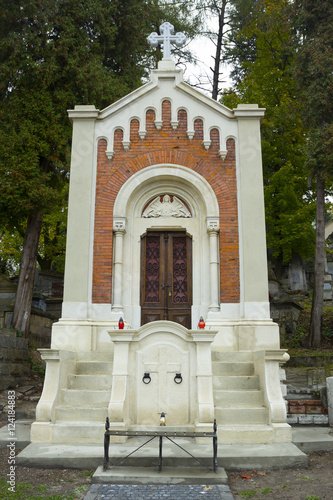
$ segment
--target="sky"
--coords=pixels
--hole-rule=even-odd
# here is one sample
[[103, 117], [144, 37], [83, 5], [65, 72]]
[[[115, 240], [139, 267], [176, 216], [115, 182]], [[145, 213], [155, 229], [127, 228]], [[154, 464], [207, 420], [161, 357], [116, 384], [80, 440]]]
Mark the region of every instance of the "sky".
[[[210, 82], [213, 74], [210, 68], [214, 66], [214, 61], [213, 57], [215, 54], [216, 46], [207, 37], [199, 36], [187, 44], [187, 48], [196, 54], [198, 61], [196, 65], [188, 63], [184, 69], [184, 80], [193, 85], [200, 83], [200, 87], [196, 87], [211, 97], [212, 85]], [[230, 88], [232, 84], [230, 77], [230, 66], [226, 65], [222, 70], [222, 79], [225, 81], [221, 83], [222, 89]], [[214, 30], [214, 24], [218, 23], [217, 16], [216, 18], [212, 17], [208, 27]]]

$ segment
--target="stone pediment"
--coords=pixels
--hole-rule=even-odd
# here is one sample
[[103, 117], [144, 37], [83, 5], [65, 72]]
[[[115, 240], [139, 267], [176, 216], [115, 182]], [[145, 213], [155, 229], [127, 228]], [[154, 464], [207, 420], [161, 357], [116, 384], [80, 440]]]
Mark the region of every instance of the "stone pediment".
[[[230, 137], [237, 140], [238, 132], [237, 119], [245, 114], [245, 109], [238, 109], [232, 110], [205, 95], [184, 82], [182, 70], [176, 68], [172, 60], [164, 59], [158, 64], [158, 69], [151, 72], [151, 81], [104, 109], [100, 111], [91, 106], [75, 106], [74, 110], [69, 110], [69, 116], [72, 120], [79, 119], [95, 119], [95, 141], [104, 138], [107, 142], [106, 156], [110, 161], [114, 156], [114, 136], [116, 131], [122, 131], [122, 145], [125, 152], [131, 149], [131, 121], [136, 120], [139, 124], [136, 132], [141, 141], [147, 139], [146, 114], [151, 109], [155, 114], [154, 122], [156, 130], [160, 130], [168, 123], [175, 132], [179, 125], [179, 111], [185, 111], [187, 118], [187, 136], [190, 141], [195, 137], [195, 122], [200, 119], [203, 128], [202, 147], [208, 151], [212, 143], [210, 134], [213, 129], [217, 129], [219, 136], [219, 154], [223, 161], [227, 154], [226, 142]], [[260, 109], [255, 105], [246, 106], [246, 116], [254, 118], [263, 116], [264, 110]], [[169, 101], [171, 105], [171, 117], [162, 116], [162, 105], [164, 101]]]

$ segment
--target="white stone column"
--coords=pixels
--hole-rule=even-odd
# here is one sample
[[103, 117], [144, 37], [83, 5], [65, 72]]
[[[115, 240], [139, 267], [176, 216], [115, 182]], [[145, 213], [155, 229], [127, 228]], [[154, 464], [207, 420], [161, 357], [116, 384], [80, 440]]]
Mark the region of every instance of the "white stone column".
[[110, 400], [108, 410], [108, 414], [110, 421], [110, 425], [112, 429], [125, 429], [128, 423], [128, 388], [129, 366], [129, 352], [130, 344], [133, 340], [136, 331], [132, 330], [110, 330], [108, 332], [114, 345], [113, 370], [113, 380]]
[[123, 308], [122, 302], [123, 282], [123, 241], [124, 235], [126, 231], [126, 218], [119, 218], [119, 217], [114, 220], [114, 267], [113, 294], [113, 301], [112, 310], [121, 312]]
[[216, 218], [207, 217], [207, 231], [209, 235], [209, 246], [210, 280], [210, 302], [209, 311], [219, 311], [219, 247], [218, 243], [219, 229], [219, 220]]
[[64, 300], [62, 308], [62, 317], [68, 318], [85, 319], [89, 316], [88, 305], [91, 300], [91, 292], [90, 287], [92, 259], [93, 259], [91, 242], [93, 238], [94, 198], [92, 188], [95, 184], [94, 162], [95, 158], [95, 124], [100, 112], [93, 106], [75, 106], [75, 110], [70, 110], [68, 114], [73, 123], [69, 197], [65, 271], [64, 286]]
[[196, 345], [196, 365], [197, 371], [196, 375], [197, 383], [197, 391], [198, 411], [195, 426], [196, 431], [203, 431], [207, 430], [212, 431], [212, 424], [214, 420], [214, 408], [213, 385], [213, 381], [211, 355], [211, 345], [214, 340], [217, 331], [208, 330], [210, 331], [203, 330], [193, 331], [189, 332], [192, 334], [193, 341]]
[[238, 159], [239, 169], [238, 188], [239, 210], [240, 246], [241, 284], [241, 296], [245, 306], [244, 316], [269, 317], [268, 288], [265, 221], [262, 164], [260, 123], [265, 111], [254, 104], [241, 104], [234, 111], [234, 115], [238, 122], [238, 140], [239, 148]]

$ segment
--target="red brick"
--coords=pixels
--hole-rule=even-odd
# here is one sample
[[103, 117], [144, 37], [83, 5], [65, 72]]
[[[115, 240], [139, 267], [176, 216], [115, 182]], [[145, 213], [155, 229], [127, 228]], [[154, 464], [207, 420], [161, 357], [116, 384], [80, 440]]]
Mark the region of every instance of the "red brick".
[[154, 125], [155, 113], [151, 110], [147, 111], [146, 118], [147, 137], [142, 141], [137, 134], [139, 126], [137, 119], [131, 121], [131, 147], [127, 152], [122, 148], [123, 133], [121, 129], [116, 130], [114, 136], [115, 157], [109, 161], [105, 154], [106, 142], [103, 138], [98, 144], [94, 256], [93, 279], [93, 303], [110, 302], [111, 292], [111, 262], [113, 238], [113, 205], [120, 188], [129, 177], [146, 166], [162, 163], [180, 164], [197, 172], [207, 180], [216, 194], [220, 209], [220, 278], [221, 302], [239, 302], [239, 259], [237, 194], [235, 156], [235, 144], [233, 139], [228, 139], [227, 144], [228, 155], [224, 163], [218, 154], [219, 142], [219, 131], [212, 128], [210, 136], [213, 144], [207, 152], [202, 145], [203, 133], [203, 120], [197, 119], [194, 124], [195, 136], [191, 141], [186, 135], [187, 113], [183, 110], [178, 112], [179, 127], [174, 131], [170, 125], [171, 113], [171, 103], [165, 100], [162, 107], [163, 128], [158, 132]]

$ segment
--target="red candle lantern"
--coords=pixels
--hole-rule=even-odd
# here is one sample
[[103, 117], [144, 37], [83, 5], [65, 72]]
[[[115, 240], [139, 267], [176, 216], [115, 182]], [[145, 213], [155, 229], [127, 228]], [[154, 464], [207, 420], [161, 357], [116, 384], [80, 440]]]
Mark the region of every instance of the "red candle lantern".
[[203, 317], [201, 316], [199, 320], [198, 327], [201, 329], [205, 328], [205, 323]]
[[124, 329], [124, 322], [122, 317], [120, 317], [118, 324], [118, 328], [120, 329]]

